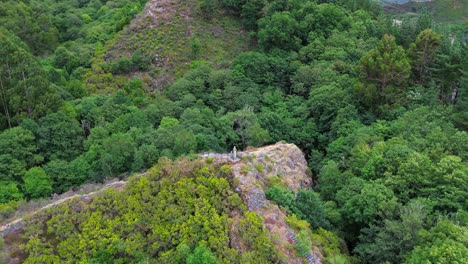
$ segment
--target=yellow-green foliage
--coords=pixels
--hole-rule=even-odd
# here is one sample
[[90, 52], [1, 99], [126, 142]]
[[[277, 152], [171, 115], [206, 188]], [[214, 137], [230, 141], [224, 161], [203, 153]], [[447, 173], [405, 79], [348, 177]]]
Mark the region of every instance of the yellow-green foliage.
[[239, 232], [241, 237], [246, 243], [249, 249], [247, 253], [242, 255], [241, 263], [275, 263], [278, 257], [278, 255], [275, 250], [274, 246], [268, 236], [265, 232], [263, 226], [263, 218], [259, 216], [254, 212], [246, 211], [244, 214], [245, 218], [240, 221], [239, 226]]
[[294, 229], [295, 231], [308, 230], [310, 231], [310, 225], [307, 221], [298, 219], [295, 214], [292, 214], [287, 217], [286, 221], [290, 227]]
[[249, 171], [250, 173], [252, 169], [249, 165], [246, 165], [242, 166], [241, 170], [241, 174], [245, 175], [249, 173]]
[[332, 232], [321, 228], [319, 228], [319, 229], [313, 232], [312, 236], [313, 244], [321, 249], [321, 251], [324, 255], [326, 257], [330, 257], [340, 253], [340, 241], [339, 237]]
[[264, 172], [264, 168], [262, 163], [259, 163], [255, 164], [255, 166], [256, 170], [260, 173], [263, 173]]
[[232, 189], [227, 178], [219, 177], [226, 174], [231, 170], [227, 165], [219, 169], [202, 161], [177, 160], [173, 162], [167, 159], [161, 159], [160, 163], [149, 171], [145, 176], [133, 177], [123, 191], [107, 190], [89, 205], [79, 201], [72, 205], [61, 205], [40, 213], [26, 223], [26, 235], [22, 248], [27, 257], [24, 263], [41, 263], [73, 261], [83, 263], [134, 263], [149, 259], [165, 263], [179, 263], [187, 253], [201, 245], [214, 254], [218, 260], [228, 260], [235, 263], [244, 263], [238, 252], [230, 247], [229, 228], [231, 221], [228, 216], [230, 211], [235, 209], [246, 215], [241, 219], [239, 232], [242, 238], [249, 247], [249, 252], [257, 259], [266, 263], [276, 258], [273, 246], [263, 228], [263, 220], [254, 213], [246, 212], [241, 199]]
[[228, 165], [222, 165], [219, 170], [218, 172], [220, 176], [225, 177], [227, 177], [231, 176], [232, 170], [232, 168]]
[[357, 261], [355, 261], [350, 257], [345, 255], [339, 254], [338, 254], [325, 258], [325, 263], [328, 264], [342, 264], [357, 263]]
[[18, 209], [19, 205], [17, 201], [11, 201], [7, 203], [0, 203], [0, 221], [2, 221], [5, 219], [6, 219], [12, 215]]
[[275, 175], [277, 176], [269, 177], [268, 176], [266, 183], [268, 188], [270, 188], [274, 186], [283, 186], [281, 179], [279, 175]]
[[306, 230], [302, 230], [296, 235], [297, 243], [295, 246], [295, 248], [299, 256], [303, 257], [307, 255], [310, 251], [311, 245], [312, 242], [309, 234]]

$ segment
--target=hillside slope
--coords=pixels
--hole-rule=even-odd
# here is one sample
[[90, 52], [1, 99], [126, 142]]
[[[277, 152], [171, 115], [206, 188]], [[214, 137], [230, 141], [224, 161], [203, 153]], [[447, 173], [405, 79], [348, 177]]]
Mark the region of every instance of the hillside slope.
[[[309, 249], [311, 253], [304, 258], [298, 257], [295, 248], [297, 242], [294, 230], [289, 225], [286, 214], [275, 204], [267, 200], [264, 192], [272, 178], [278, 178], [283, 185], [295, 191], [310, 186], [310, 177], [306, 174], [307, 164], [301, 151], [293, 144], [278, 144], [240, 153], [241, 158], [233, 163], [230, 159], [199, 159], [192, 161], [182, 159], [175, 162], [163, 159], [158, 165], [146, 173], [131, 178], [122, 191], [110, 189], [88, 195], [86, 199], [78, 196], [72, 199], [46, 207], [2, 231], [10, 263], [29, 261], [64, 261], [71, 260], [133, 262], [144, 257], [156, 262], [175, 261], [179, 256], [180, 247], [193, 248], [204, 244], [221, 262], [230, 263], [264, 259], [271, 263], [279, 262], [300, 263], [307, 259], [308, 263], [321, 263], [322, 253], [314, 245]], [[77, 246], [70, 249], [71, 243]]]
[[398, 1], [382, 1], [387, 4], [384, 6], [384, 10], [389, 13], [392, 14], [418, 13], [427, 12], [431, 13], [434, 17], [434, 19], [437, 24], [444, 23], [460, 23], [468, 21], [468, 4], [463, 0], [434, 0], [432, 1], [403, 1], [396, 3], [394, 3]]
[[203, 14], [198, 7], [199, 0], [180, 1], [176, 0], [151, 0], [146, 4], [145, 8], [116, 39], [108, 44], [94, 61], [92, 71], [88, 73], [86, 83], [89, 92], [105, 92], [120, 88], [132, 77], [143, 79], [144, 87], [148, 92], [154, 92], [169, 85], [190, 69], [191, 62], [198, 60], [206, 60], [212, 62], [217, 67], [227, 67], [239, 53], [250, 49], [252, 44], [248, 34], [242, 29], [239, 21], [217, 9], [212, 15]]

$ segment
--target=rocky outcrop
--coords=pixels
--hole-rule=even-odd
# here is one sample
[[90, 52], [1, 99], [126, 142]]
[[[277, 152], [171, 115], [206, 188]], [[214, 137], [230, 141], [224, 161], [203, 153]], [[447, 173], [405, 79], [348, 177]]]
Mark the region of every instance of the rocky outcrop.
[[321, 263], [322, 257], [317, 248], [311, 248], [312, 253], [303, 258], [297, 257], [293, 246], [297, 243], [294, 231], [287, 225], [286, 220], [287, 216], [277, 205], [271, 202], [266, 198], [265, 191], [269, 182], [274, 180], [279, 181], [285, 186], [295, 191], [301, 188], [305, 188], [310, 187], [311, 181], [311, 177], [307, 175], [307, 163], [301, 150], [296, 146], [292, 144], [277, 143], [277, 144], [256, 149], [253, 149], [239, 153], [240, 159], [233, 162], [229, 155], [227, 159], [224, 155], [214, 156], [210, 158], [219, 159], [224, 159], [224, 161], [232, 163], [232, 172], [234, 177], [238, 182], [237, 190], [250, 211], [253, 211], [264, 218], [264, 225], [268, 230], [273, 241], [279, 249], [277, 250], [287, 257], [288, 263]]
[[[295, 144], [276, 143], [278, 144], [267, 146], [262, 148], [256, 149], [241, 153], [240, 156], [243, 157], [243, 161], [249, 161], [254, 167], [252, 172], [255, 172], [257, 178], [262, 181], [268, 180], [268, 178], [275, 176], [279, 177], [284, 185], [293, 190], [296, 191], [300, 188], [306, 188], [311, 186], [311, 178], [307, 174], [308, 167], [304, 156], [301, 150]], [[263, 173], [257, 170], [263, 166]], [[254, 160], [245, 157], [250, 155]]]
[[[264, 219], [264, 226], [269, 232], [271, 240], [276, 244], [279, 253], [284, 256], [288, 263], [296, 264], [303, 263], [322, 263], [323, 258], [318, 248], [313, 247], [305, 258], [298, 257], [294, 247], [297, 243], [295, 231], [289, 227], [286, 220], [287, 216], [276, 204], [271, 202], [266, 198], [265, 191], [272, 182], [280, 183], [294, 191], [311, 186], [311, 178], [307, 173], [307, 163], [300, 149], [292, 144], [279, 143], [274, 145], [240, 152], [235, 158], [230, 154], [202, 154], [201, 158], [209, 158], [218, 164], [230, 164], [236, 187], [236, 191], [240, 194], [248, 209], [256, 213]], [[108, 184], [98, 191], [82, 195], [76, 195], [53, 202], [29, 215], [33, 215], [48, 208], [74, 199], [78, 199], [87, 204], [92, 202], [95, 195], [109, 188], [122, 189], [126, 182], [121, 181]], [[24, 223], [23, 219], [18, 219], [0, 227], [0, 234], [5, 237], [14, 233], [21, 232]], [[232, 212], [231, 234], [235, 234], [241, 216], [239, 212]], [[247, 249], [241, 240], [232, 235], [231, 240], [231, 246], [242, 252]]]

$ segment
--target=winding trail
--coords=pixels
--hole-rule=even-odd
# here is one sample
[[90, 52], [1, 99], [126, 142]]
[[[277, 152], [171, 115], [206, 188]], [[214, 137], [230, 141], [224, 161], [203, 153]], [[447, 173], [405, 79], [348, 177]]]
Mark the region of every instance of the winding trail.
[[[55, 201], [44, 206], [32, 212], [27, 214], [27, 216], [32, 216], [46, 209], [63, 203], [72, 199], [88, 197], [93, 196], [106, 190], [110, 188], [121, 188], [128, 183], [125, 181], [116, 181], [118, 182], [113, 182], [106, 185], [100, 189], [96, 191], [85, 194], [79, 195], [81, 194], [76, 194], [72, 196]], [[26, 216], [25, 217], [19, 218], [11, 221], [5, 224], [0, 227], [0, 235], [1, 237], [5, 236], [14, 231], [22, 227], [23, 221]]]

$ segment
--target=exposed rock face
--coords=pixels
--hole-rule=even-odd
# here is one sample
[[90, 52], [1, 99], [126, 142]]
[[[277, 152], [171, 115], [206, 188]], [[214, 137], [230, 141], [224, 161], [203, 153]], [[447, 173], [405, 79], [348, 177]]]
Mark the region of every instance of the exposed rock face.
[[294, 231], [287, 225], [285, 213], [275, 204], [266, 199], [265, 192], [267, 182], [274, 177], [279, 178], [283, 185], [295, 191], [301, 188], [310, 187], [311, 179], [307, 174], [307, 163], [302, 153], [298, 147], [292, 144], [276, 143], [278, 144], [239, 153], [241, 160], [232, 165], [232, 171], [234, 176], [239, 182], [238, 188], [241, 195], [249, 210], [255, 212], [264, 218], [265, 222], [265, 227], [268, 229], [273, 241], [277, 246], [279, 251], [288, 258], [288, 263], [303, 263], [305, 259], [308, 263], [321, 263], [322, 257], [319, 250], [315, 248], [310, 250], [315, 254], [310, 254], [304, 259], [297, 257], [293, 248], [296, 242]]
[[[301, 150], [296, 145], [292, 144], [277, 143], [277, 144], [246, 152], [244, 152], [244, 155], [250, 155], [255, 157], [254, 163], [262, 164], [264, 171], [263, 175], [259, 175], [260, 178], [267, 179], [273, 176], [279, 176], [283, 184], [289, 188], [295, 191], [302, 187], [305, 188], [310, 186], [311, 182], [311, 178], [307, 176], [307, 163]], [[272, 168], [272, 171], [267, 169]]]

